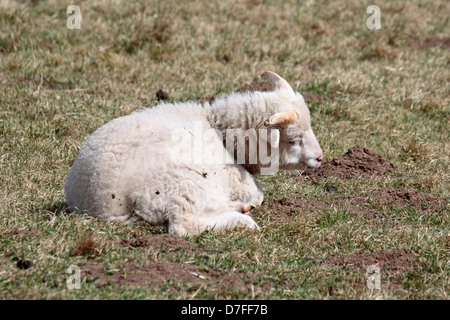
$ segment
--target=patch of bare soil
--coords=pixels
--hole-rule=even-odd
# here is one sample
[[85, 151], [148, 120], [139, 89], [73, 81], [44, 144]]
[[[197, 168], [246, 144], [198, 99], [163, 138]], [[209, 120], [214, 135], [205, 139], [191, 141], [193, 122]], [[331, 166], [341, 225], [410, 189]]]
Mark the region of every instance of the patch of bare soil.
[[381, 276], [396, 276], [405, 273], [413, 272], [419, 270], [420, 266], [416, 259], [417, 254], [410, 250], [402, 249], [390, 249], [388, 250], [383, 250], [369, 254], [353, 254], [339, 257], [331, 256], [325, 259], [323, 263], [330, 265], [336, 265], [354, 269], [367, 271], [367, 267], [373, 265], [380, 266]]
[[261, 209], [270, 212], [270, 219], [274, 222], [284, 222], [288, 220], [293, 216], [297, 214], [308, 214], [319, 215], [323, 213], [324, 211], [336, 208], [343, 210], [369, 221], [376, 222], [382, 222], [388, 220], [393, 220], [384, 213], [375, 209], [369, 208], [365, 205], [368, 205], [367, 198], [365, 203], [353, 203], [346, 198], [319, 200], [314, 201], [301, 198], [282, 197], [283, 198], [263, 203]]
[[317, 200], [305, 199], [299, 196], [297, 198], [287, 197], [270, 201], [265, 201], [259, 210], [270, 213], [270, 219], [275, 222], [284, 222], [297, 214], [314, 214], [319, 215], [327, 210], [338, 208], [365, 219], [368, 221], [379, 222], [389, 221], [393, 222], [397, 220], [381, 210], [374, 208], [378, 204], [383, 205], [391, 205], [398, 208], [412, 207], [425, 212], [432, 211], [437, 212], [441, 212], [448, 209], [448, 202], [429, 194], [414, 190], [381, 188], [369, 194], [357, 194], [331, 199]]
[[293, 216], [300, 213], [319, 213], [329, 208], [328, 204], [322, 201], [308, 201], [302, 198], [284, 197], [280, 199], [275, 199], [271, 201], [265, 201], [259, 209], [265, 211], [270, 211], [270, 219], [275, 222], [281, 222], [285, 221], [289, 219]]
[[446, 48], [450, 48], [450, 37], [445, 37], [441, 38], [437, 37], [431, 37], [424, 39], [420, 40], [416, 39], [408, 39], [406, 43], [411, 47], [415, 49], [427, 49], [433, 47], [439, 47], [441, 46]]
[[343, 198], [355, 205], [365, 204], [369, 203], [369, 198], [373, 198], [382, 205], [390, 204], [391, 205], [399, 208], [410, 207], [414, 207], [419, 210], [424, 211], [432, 210], [438, 212], [448, 209], [448, 202], [429, 194], [414, 190], [398, 189], [389, 189], [383, 188], [373, 192], [370, 194], [360, 194], [347, 196]]
[[365, 176], [369, 176], [377, 174], [381, 175], [394, 170], [394, 165], [374, 150], [357, 145], [349, 149], [344, 156], [332, 159], [331, 161], [323, 164], [316, 170], [309, 169], [304, 171], [303, 175], [310, 176], [314, 183], [316, 177], [325, 178], [331, 176], [337, 177], [342, 179], [351, 178], [361, 175]]
[[448, 203], [446, 203], [442, 200], [432, 195], [428, 194], [418, 191], [413, 190], [397, 189], [380, 189], [375, 191], [373, 195], [383, 204], [392, 204], [400, 208], [407, 206], [413, 206], [421, 210], [425, 210], [432, 209], [430, 210], [440, 211], [444, 209], [448, 208]]
[[[227, 290], [232, 289], [236, 291], [242, 291], [247, 292], [252, 289], [252, 284], [256, 281], [257, 277], [254, 273], [237, 273], [224, 275], [212, 269], [191, 264], [187, 264], [181, 265], [177, 263], [161, 261], [153, 264], [143, 265], [136, 265], [128, 263], [119, 270], [106, 270], [104, 264], [89, 264], [82, 267], [82, 271], [86, 277], [95, 283], [99, 287], [103, 287], [110, 284], [146, 287], [153, 286], [161, 286], [168, 283], [171, 279], [171, 289], [175, 290], [179, 289], [178, 285], [182, 283], [197, 287], [201, 285], [207, 285], [218, 290]], [[256, 285], [252, 290], [259, 289]]]
[[121, 243], [124, 246], [131, 248], [145, 248], [150, 246], [167, 251], [171, 251], [175, 252], [182, 251], [191, 254], [195, 253], [200, 255], [206, 251], [202, 249], [197, 246], [197, 245], [186, 240], [180, 237], [169, 234], [161, 234], [159, 235], [154, 235], [143, 237], [139, 237], [134, 239], [130, 239], [122, 240]]

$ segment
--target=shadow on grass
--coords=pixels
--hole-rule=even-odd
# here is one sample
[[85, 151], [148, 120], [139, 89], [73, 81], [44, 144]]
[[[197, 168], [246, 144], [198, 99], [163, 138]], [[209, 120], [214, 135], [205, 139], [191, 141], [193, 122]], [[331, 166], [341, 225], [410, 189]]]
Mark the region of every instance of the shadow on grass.
[[49, 205], [42, 209], [39, 209], [35, 212], [41, 214], [50, 218], [56, 216], [62, 216], [60, 215], [66, 216], [74, 214], [77, 215], [83, 215], [87, 214], [87, 212], [83, 210], [81, 211], [67, 205], [65, 201], [60, 201], [53, 204], [49, 204]]

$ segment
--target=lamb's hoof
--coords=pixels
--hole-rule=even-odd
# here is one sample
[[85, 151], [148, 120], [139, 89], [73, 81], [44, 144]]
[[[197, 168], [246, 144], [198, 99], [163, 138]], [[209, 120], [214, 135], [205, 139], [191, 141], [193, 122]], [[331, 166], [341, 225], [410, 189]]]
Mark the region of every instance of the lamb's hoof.
[[246, 215], [247, 216], [242, 216], [244, 224], [247, 228], [252, 229], [259, 230], [260, 228], [257, 224], [250, 216]]

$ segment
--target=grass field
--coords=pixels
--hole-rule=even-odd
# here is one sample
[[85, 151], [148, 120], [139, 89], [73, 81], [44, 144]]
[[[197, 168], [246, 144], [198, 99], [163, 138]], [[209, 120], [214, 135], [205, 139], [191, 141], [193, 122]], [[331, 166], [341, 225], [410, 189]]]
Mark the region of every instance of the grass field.
[[[450, 108], [450, 2], [444, 0], [428, 1], [300, 1], [229, 0], [221, 1], [122, 1], [118, 0], [68, 1], [0, 1], [0, 298], [5, 299], [430, 299], [448, 299], [450, 292], [449, 134]], [[324, 162], [343, 155], [351, 146], [359, 145], [375, 150], [395, 165], [396, 170], [386, 174], [344, 179], [330, 177], [314, 182], [296, 172], [280, 172], [274, 176], [258, 178], [265, 190], [266, 205], [251, 213], [262, 229], [256, 232], [242, 229], [221, 233], [206, 232], [196, 237], [179, 239], [162, 235], [163, 230], [144, 225], [126, 226], [103, 223], [87, 215], [66, 213], [63, 188], [66, 176], [83, 142], [96, 128], [114, 118], [157, 103], [156, 93], [160, 88], [169, 93], [169, 101], [196, 100], [237, 90], [247, 83], [261, 80], [260, 75], [268, 69], [282, 75], [297, 91], [304, 93], [311, 110], [313, 128], [324, 152]], [[443, 205], [428, 208], [379, 202], [376, 198], [356, 209], [341, 199], [363, 194], [376, 195], [379, 189], [406, 190], [431, 197]], [[366, 285], [366, 258], [391, 255], [395, 255], [381, 270], [381, 289], [370, 290]], [[284, 198], [303, 199], [312, 204], [322, 204], [318, 213], [294, 207], [289, 218], [273, 219], [275, 204]], [[79, 5], [82, 15], [81, 30], [68, 30], [66, 8], [71, 4]], [[68, 265], [77, 265], [82, 269], [81, 290], [69, 290], [66, 285]], [[368, 30], [366, 7], [375, 3], [381, 8], [381, 30]], [[17, 267], [19, 259], [33, 260], [33, 266], [25, 271]], [[380, 213], [385, 218], [375, 219], [363, 211]], [[170, 245], [155, 245], [154, 239], [172, 241]], [[338, 193], [329, 193], [325, 189], [329, 185], [336, 187]], [[153, 277], [155, 284], [146, 284]]]

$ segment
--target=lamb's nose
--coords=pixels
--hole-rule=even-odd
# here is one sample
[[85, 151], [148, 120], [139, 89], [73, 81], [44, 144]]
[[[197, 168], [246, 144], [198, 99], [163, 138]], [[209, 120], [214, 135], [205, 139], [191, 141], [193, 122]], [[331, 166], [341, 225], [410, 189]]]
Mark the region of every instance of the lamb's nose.
[[319, 162], [321, 162], [323, 159], [323, 154], [321, 154], [316, 160]]

